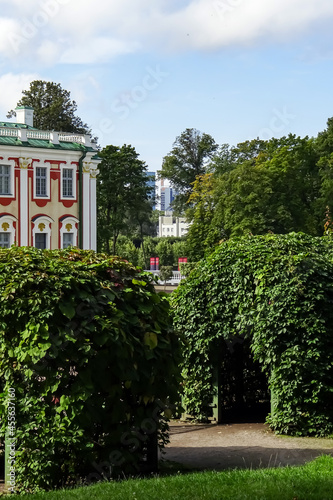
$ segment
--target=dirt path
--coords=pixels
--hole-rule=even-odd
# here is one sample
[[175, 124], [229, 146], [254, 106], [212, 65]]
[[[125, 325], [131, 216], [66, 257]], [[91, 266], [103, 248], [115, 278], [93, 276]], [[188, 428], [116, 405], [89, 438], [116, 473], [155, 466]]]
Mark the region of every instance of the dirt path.
[[166, 448], [166, 452], [163, 459], [179, 463], [186, 468], [221, 470], [231, 468], [253, 468], [292, 465], [301, 465], [322, 454], [333, 454], [333, 438], [298, 438], [277, 436], [271, 432], [267, 426], [261, 423], [220, 425], [213, 424], [203, 425], [175, 422], [170, 425], [170, 443]]

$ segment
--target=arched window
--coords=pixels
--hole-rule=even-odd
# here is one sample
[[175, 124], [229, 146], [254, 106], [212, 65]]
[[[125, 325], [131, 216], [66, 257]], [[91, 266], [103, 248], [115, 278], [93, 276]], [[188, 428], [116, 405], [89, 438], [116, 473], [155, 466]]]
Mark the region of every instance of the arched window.
[[78, 219], [72, 216], [66, 216], [59, 219], [60, 231], [60, 248], [66, 248], [70, 246], [78, 246], [78, 240], [77, 242], [78, 232]]
[[16, 218], [10, 215], [4, 214], [0, 216], [0, 248], [8, 248], [15, 243], [16, 233]]
[[33, 246], [40, 249], [51, 249], [51, 225], [54, 221], [49, 217], [45, 215], [41, 215], [36, 217], [32, 220], [33, 230], [32, 228], [33, 236]]

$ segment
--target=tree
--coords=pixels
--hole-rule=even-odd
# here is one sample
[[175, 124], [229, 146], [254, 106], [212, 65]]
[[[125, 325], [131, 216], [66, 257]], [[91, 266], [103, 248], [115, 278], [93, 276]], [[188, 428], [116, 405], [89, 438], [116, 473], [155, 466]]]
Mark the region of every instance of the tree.
[[160, 266], [173, 266], [174, 262], [174, 257], [172, 245], [171, 241], [166, 237], [161, 237], [163, 238], [159, 238], [159, 242], [157, 244], [155, 249], [156, 253], [159, 257], [160, 261], [159, 259]]
[[320, 195], [320, 179], [317, 165], [318, 155], [315, 149], [313, 140], [307, 137], [302, 138], [291, 135], [278, 139], [273, 139], [267, 143], [265, 150], [261, 149], [255, 157], [246, 159], [238, 164], [232, 169], [219, 176], [216, 191], [217, 202], [214, 216], [212, 220], [212, 226], [223, 228], [229, 237], [238, 236], [248, 233], [257, 234], [263, 234], [270, 231], [276, 233], [287, 233], [293, 231], [301, 231], [314, 235], [322, 234], [322, 217], [318, 209], [318, 199]]
[[238, 146], [230, 146], [227, 144], [220, 145], [217, 151], [212, 158], [210, 166], [210, 170], [217, 175], [221, 175], [235, 168], [246, 161], [250, 161], [250, 164], [254, 164], [259, 157], [268, 150], [269, 142], [258, 139], [245, 141], [236, 145]]
[[319, 171], [321, 180], [320, 210], [324, 213], [327, 209], [332, 212], [333, 210], [333, 118], [329, 118], [327, 122], [327, 127], [325, 131], [319, 133], [315, 143], [320, 158], [318, 162]]
[[208, 162], [218, 147], [213, 138], [209, 135], [192, 128], [193, 129], [186, 129], [181, 135], [176, 138], [171, 151], [163, 160], [162, 168], [159, 174], [160, 178], [164, 178], [169, 179], [177, 192], [178, 193], [173, 203], [175, 208], [180, 212], [184, 211], [188, 199], [192, 191], [192, 185], [198, 175], [203, 175], [206, 171]]
[[210, 173], [197, 177], [194, 183], [192, 192], [189, 198], [189, 203], [190, 207], [186, 212], [187, 219], [190, 223], [187, 235], [187, 239], [188, 256], [191, 261], [197, 261], [204, 257], [207, 250], [213, 250], [214, 244], [218, 243], [224, 236], [223, 230], [218, 228], [218, 226], [212, 223], [215, 212], [215, 207], [216, 201], [215, 190], [216, 178]]
[[148, 185], [147, 167], [145, 163], [138, 159], [138, 155], [132, 146], [125, 144], [121, 147], [110, 145], [105, 147], [98, 155], [103, 159], [99, 166], [100, 173], [98, 177], [97, 191], [98, 241], [98, 246], [102, 250], [110, 254], [110, 240], [112, 240], [112, 252], [116, 255], [116, 245], [119, 234], [126, 231], [128, 220], [137, 217], [138, 224], [142, 224], [143, 213], [145, 213], [148, 221], [151, 210], [151, 205], [148, 201], [151, 189]]
[[[77, 108], [76, 102], [71, 100], [69, 91], [62, 89], [61, 85], [52, 82], [36, 80], [30, 83], [30, 89], [22, 91], [23, 97], [18, 101], [17, 106], [30, 106], [34, 108], [34, 126], [39, 129], [46, 130], [52, 130], [66, 132], [74, 132], [82, 134], [90, 134], [91, 132], [87, 124], [82, 121], [76, 114]], [[16, 114], [14, 110], [10, 110], [7, 116], [9, 119]]]

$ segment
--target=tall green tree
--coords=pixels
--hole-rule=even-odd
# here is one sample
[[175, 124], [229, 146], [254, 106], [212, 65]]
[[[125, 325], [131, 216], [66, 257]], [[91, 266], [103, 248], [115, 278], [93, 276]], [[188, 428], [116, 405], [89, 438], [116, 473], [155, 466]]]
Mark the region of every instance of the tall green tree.
[[208, 134], [202, 133], [195, 129], [191, 128], [187, 128], [181, 135], [176, 138], [171, 151], [163, 160], [162, 168], [159, 174], [161, 178], [169, 179], [177, 192], [178, 193], [173, 203], [175, 208], [179, 212], [183, 212], [186, 207], [186, 203], [192, 191], [192, 185], [198, 175], [202, 175], [206, 172], [209, 161], [212, 157], [218, 146], [213, 138]]
[[[82, 121], [76, 114], [77, 109], [77, 105], [75, 101], [71, 99], [70, 92], [62, 88], [60, 84], [39, 80], [32, 81], [28, 90], [22, 90], [23, 97], [18, 101], [17, 106], [30, 106], [34, 108], [34, 126], [39, 129], [86, 134], [92, 133], [87, 124]], [[15, 115], [15, 110], [10, 110], [7, 116], [9, 118]]]
[[[263, 234], [269, 231], [280, 234], [295, 231], [302, 231], [310, 234], [317, 235], [322, 233], [322, 225], [320, 215], [318, 211], [318, 198], [320, 194], [320, 178], [317, 164], [318, 158], [313, 139], [297, 137], [291, 134], [289, 136], [271, 140], [264, 151], [260, 151], [255, 158], [245, 160], [229, 172], [225, 173], [219, 177], [216, 211], [228, 236], [236, 236], [248, 233], [257, 234]], [[212, 224], [217, 225], [214, 218]]]
[[328, 210], [331, 214], [333, 211], [333, 118], [329, 118], [327, 122], [327, 127], [324, 131], [319, 133], [314, 144], [320, 157], [318, 163], [319, 170], [321, 181], [320, 199], [319, 202], [320, 211], [324, 214]]
[[138, 224], [143, 224], [144, 213], [147, 221], [152, 209], [148, 199], [152, 189], [148, 186], [147, 166], [143, 161], [139, 160], [139, 156], [134, 147], [125, 144], [121, 147], [110, 145], [105, 147], [99, 154], [102, 160], [99, 166], [100, 173], [98, 177], [97, 192], [98, 244], [100, 250], [116, 254], [116, 248], [117, 240], [121, 232], [126, 233], [129, 220], [137, 219]]
[[223, 227], [216, 224], [212, 224], [215, 212], [216, 198], [215, 194], [216, 184], [216, 179], [212, 173], [208, 173], [197, 177], [193, 185], [193, 190], [189, 198], [189, 207], [186, 213], [187, 220], [190, 224], [186, 238], [188, 250], [187, 256], [194, 262], [202, 259], [207, 251], [212, 251], [214, 244], [223, 238], [224, 234]]
[[252, 140], [248, 140], [237, 144], [237, 146], [230, 146], [227, 144], [221, 144], [213, 156], [210, 165], [210, 171], [214, 172], [217, 175], [221, 175], [235, 168], [246, 161], [249, 161], [251, 165], [257, 161], [258, 157], [264, 154], [269, 149], [269, 142], [258, 139], [254, 139]]

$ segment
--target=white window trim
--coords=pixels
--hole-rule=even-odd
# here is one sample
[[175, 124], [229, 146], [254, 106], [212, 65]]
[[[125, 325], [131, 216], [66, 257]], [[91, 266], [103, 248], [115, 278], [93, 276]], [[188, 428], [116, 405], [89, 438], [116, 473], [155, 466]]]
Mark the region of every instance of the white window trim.
[[15, 217], [8, 215], [2, 215], [4, 216], [0, 216], [0, 232], [4, 232], [9, 234], [10, 236], [9, 247], [13, 245], [14, 244], [16, 240], [15, 239], [16, 233], [15, 235], [14, 221], [18, 222], [17, 221]]
[[0, 165], [9, 166], [10, 168], [10, 189], [11, 193], [9, 194], [0, 194], [1, 199], [2, 198], [10, 198], [14, 199], [15, 197], [15, 161], [4, 158], [3, 160], [0, 160]]
[[[49, 200], [50, 200], [50, 165], [40, 162], [34, 162], [33, 169], [33, 187], [34, 199]], [[37, 195], [36, 190], [36, 168], [45, 168], [46, 170], [46, 196]]]
[[[77, 170], [76, 165], [71, 165], [61, 164], [60, 167], [61, 172], [60, 181], [60, 199], [63, 200], [76, 200], [76, 189], [77, 185], [76, 178], [76, 174]], [[72, 196], [63, 196], [63, 170], [66, 169], [72, 170], [73, 174], [72, 178], [73, 182], [73, 192]]]
[[50, 249], [51, 247], [51, 229], [50, 225], [54, 222], [50, 217], [46, 216], [39, 216], [38, 218], [33, 221], [32, 221], [34, 225], [33, 230], [33, 245], [35, 248], [35, 237], [36, 233], [42, 234], [46, 234], [46, 249]]
[[76, 227], [79, 222], [77, 218], [69, 216], [64, 219], [59, 223], [61, 223], [60, 234], [61, 239], [60, 244], [60, 248], [63, 249], [63, 234], [66, 233], [72, 233], [73, 235], [73, 245], [77, 247], [77, 240], [78, 232], [77, 227]]

